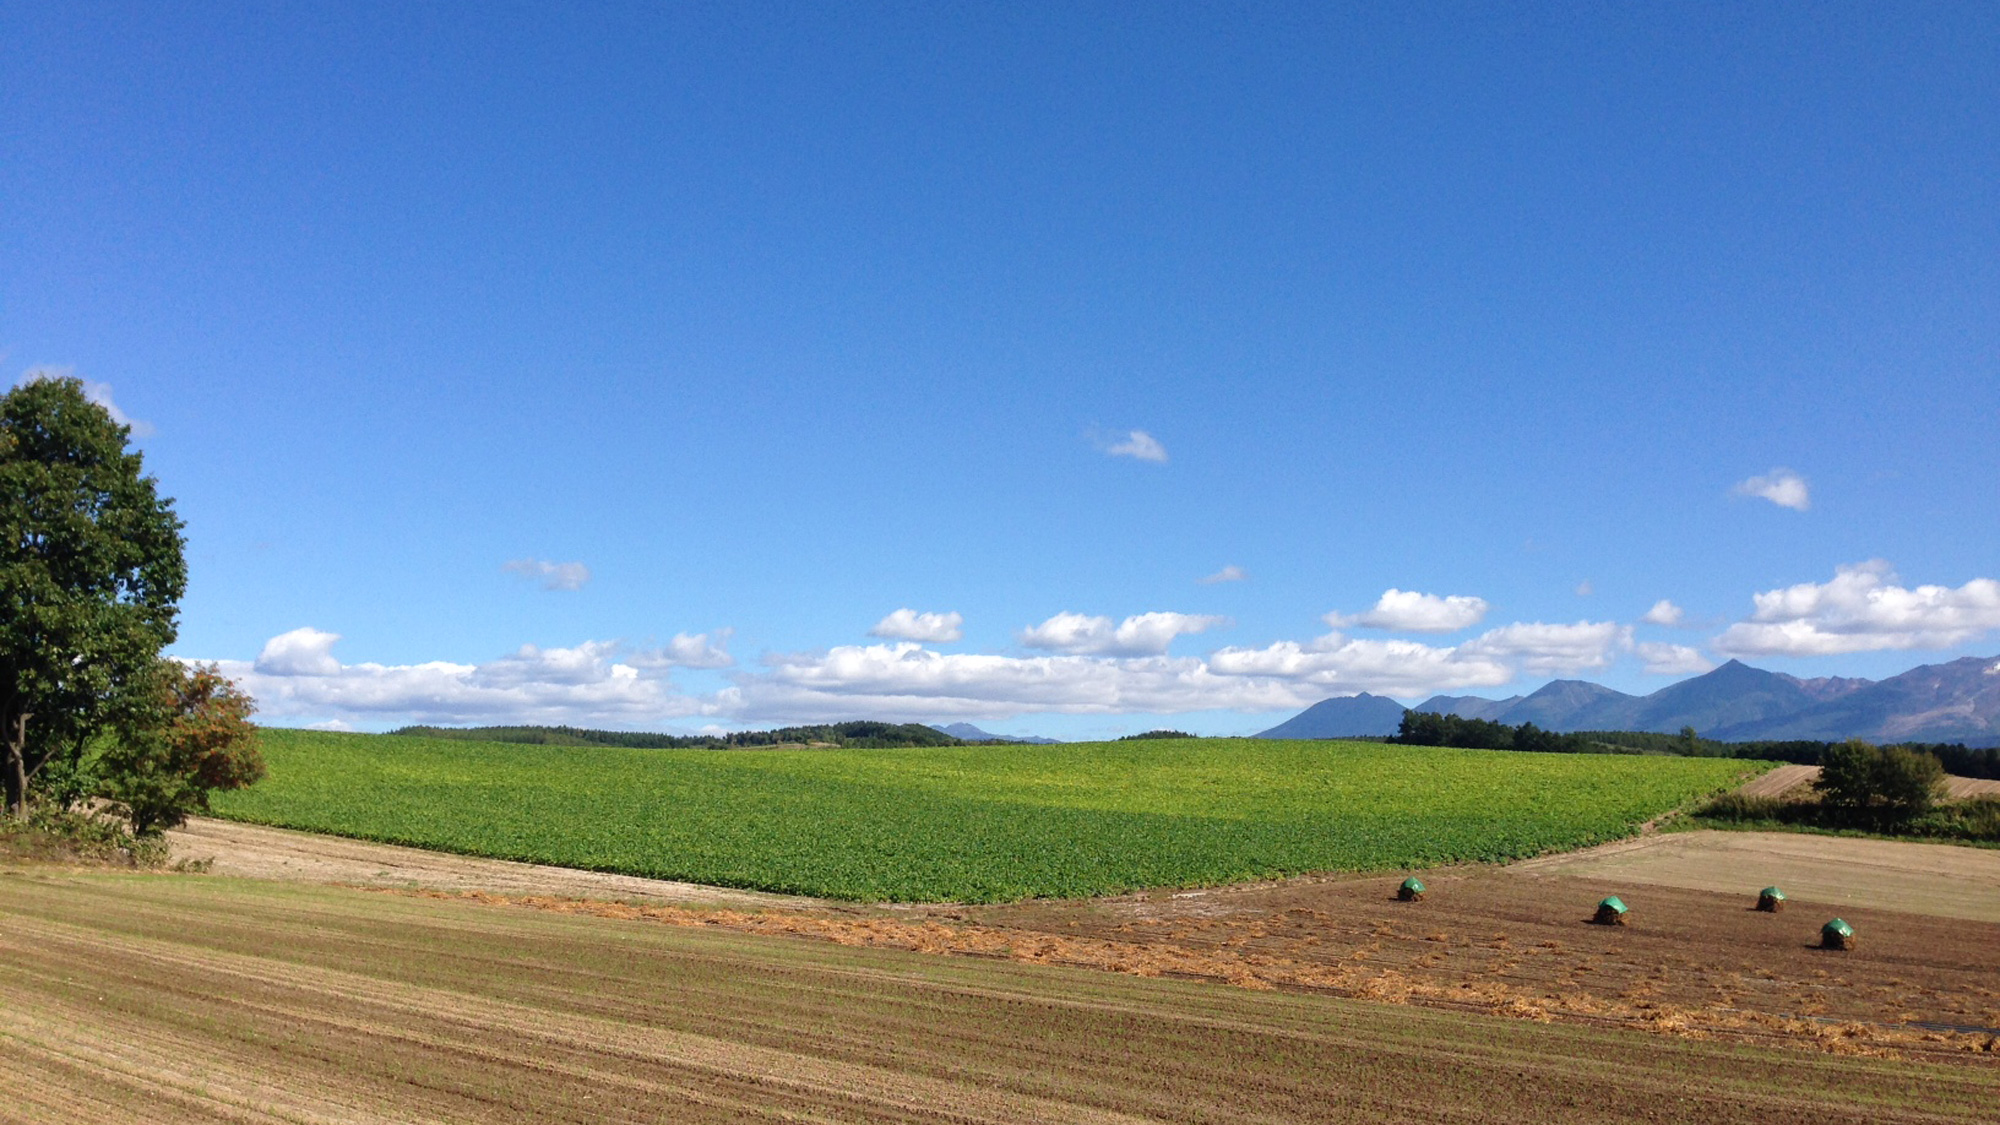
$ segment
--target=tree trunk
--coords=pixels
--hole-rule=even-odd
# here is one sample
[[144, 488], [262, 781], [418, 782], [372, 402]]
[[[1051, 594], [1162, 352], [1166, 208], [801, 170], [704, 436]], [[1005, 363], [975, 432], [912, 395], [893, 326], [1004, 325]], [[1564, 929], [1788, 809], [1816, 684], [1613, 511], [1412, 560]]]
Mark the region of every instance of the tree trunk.
[[4, 789], [7, 816], [19, 819], [26, 816], [27, 783], [28, 773], [26, 758], [26, 734], [30, 712], [9, 710], [4, 726], [4, 763], [0, 763], [0, 784]]

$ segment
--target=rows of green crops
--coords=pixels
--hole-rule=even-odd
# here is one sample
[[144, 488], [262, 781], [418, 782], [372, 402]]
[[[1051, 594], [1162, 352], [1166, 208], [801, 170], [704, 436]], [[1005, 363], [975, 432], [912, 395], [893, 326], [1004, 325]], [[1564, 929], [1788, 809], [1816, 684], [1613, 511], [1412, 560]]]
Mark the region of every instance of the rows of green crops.
[[1036, 896], [1083, 896], [1148, 886], [1207, 885], [1325, 870], [1382, 870], [1521, 857], [1624, 836], [1645, 820], [1732, 782], [1757, 766], [1717, 759], [1525, 754], [1346, 743], [1219, 739], [1124, 743], [878, 750], [684, 751], [538, 746], [267, 729], [261, 736], [270, 776], [250, 790], [220, 796], [216, 809], [231, 818], [482, 855], [731, 886], [853, 899], [999, 901]]

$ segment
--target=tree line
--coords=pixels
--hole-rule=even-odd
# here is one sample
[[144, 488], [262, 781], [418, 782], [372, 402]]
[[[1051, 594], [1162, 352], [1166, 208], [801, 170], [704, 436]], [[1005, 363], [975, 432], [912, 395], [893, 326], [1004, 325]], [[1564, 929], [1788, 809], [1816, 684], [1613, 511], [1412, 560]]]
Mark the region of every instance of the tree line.
[[[1571, 753], [1651, 754], [1778, 761], [1820, 766], [1832, 750], [1846, 742], [1803, 740], [1762, 740], [1730, 743], [1704, 738], [1689, 726], [1676, 733], [1617, 731], [1551, 732], [1528, 722], [1516, 726], [1447, 714], [1405, 710], [1397, 732], [1386, 741], [1410, 745]], [[1945, 772], [1963, 777], [2000, 779], [2000, 748], [1971, 748], [1959, 743], [1898, 743], [1907, 750], [1936, 757]]]
[[254, 703], [212, 667], [186, 665], [162, 655], [177, 635], [178, 603], [188, 582], [181, 521], [129, 442], [130, 430], [89, 398], [79, 379], [30, 379], [0, 397], [0, 793], [6, 819], [59, 829], [107, 809], [126, 819], [135, 837], [152, 837], [206, 807], [209, 792], [251, 784], [264, 774], [249, 718]]

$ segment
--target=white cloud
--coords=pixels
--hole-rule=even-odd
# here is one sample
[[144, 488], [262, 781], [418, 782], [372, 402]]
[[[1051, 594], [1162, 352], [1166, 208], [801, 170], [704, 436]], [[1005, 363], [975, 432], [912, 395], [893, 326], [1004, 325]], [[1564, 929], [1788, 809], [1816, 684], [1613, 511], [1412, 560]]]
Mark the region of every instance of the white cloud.
[[336, 719], [312, 723], [308, 724], [305, 729], [320, 731], [343, 732], [352, 732], [355, 728], [348, 722]]
[[1125, 438], [1108, 446], [1105, 450], [1108, 455], [1128, 457], [1138, 460], [1157, 463], [1167, 463], [1168, 455], [1162, 443], [1143, 430], [1132, 430]]
[[1837, 568], [1835, 578], [1824, 584], [1806, 583], [1754, 595], [1755, 610], [1749, 619], [1732, 625], [1711, 643], [1715, 650], [1734, 655], [1820, 655], [1894, 649], [1942, 649], [1964, 643], [2000, 626], [2000, 580], [1976, 578], [1957, 588], [1930, 585], [1904, 588], [1888, 563], [1879, 559]]
[[340, 635], [307, 627], [301, 627], [271, 638], [264, 646], [254, 664], [255, 670], [266, 675], [283, 676], [325, 676], [338, 674], [340, 668], [339, 661], [331, 655], [331, 647], [340, 639]]
[[114, 402], [111, 385], [78, 377], [73, 366], [52, 366], [44, 365], [27, 369], [16, 382], [17, 386], [38, 381], [77, 378], [82, 385], [85, 396], [89, 401], [103, 407], [115, 422], [128, 426], [133, 437], [148, 437], [156, 432], [151, 423], [130, 417]]
[[1803, 511], [1810, 508], [1809, 488], [1806, 479], [1789, 469], [1777, 468], [1767, 474], [1750, 478], [1738, 483], [1733, 490], [1736, 494], [1762, 498], [1782, 507]]
[[1666, 643], [1642, 642], [1634, 645], [1634, 650], [1643, 663], [1645, 673], [1661, 675], [1687, 675], [1704, 673], [1713, 669], [1716, 665], [1693, 647]]
[[1248, 576], [1244, 569], [1234, 564], [1226, 565], [1216, 572], [1197, 580], [1203, 585], [1245, 581]]
[[1164, 654], [1176, 636], [1197, 634], [1228, 624], [1228, 618], [1167, 612], [1153, 612], [1128, 617], [1114, 627], [1110, 618], [1063, 612], [1020, 632], [1019, 639], [1028, 647], [1075, 655], [1089, 654], [1134, 656]]
[[1592, 582], [1586, 579], [1578, 584], [1574, 589], [1575, 594], [1580, 597], [1591, 597], [1594, 593], [1594, 586]]
[[733, 634], [733, 628], [726, 627], [700, 634], [678, 633], [660, 648], [635, 650], [628, 655], [628, 662], [639, 668], [661, 668], [680, 667], [694, 669], [712, 669], [728, 667], [735, 663], [734, 657], [726, 650], [727, 642]]
[[1354, 616], [1343, 616], [1332, 612], [1323, 619], [1334, 628], [1359, 627], [1401, 631], [1441, 633], [1467, 628], [1481, 621], [1489, 610], [1489, 604], [1480, 597], [1459, 595], [1441, 596], [1391, 588], [1381, 595], [1373, 609]]
[[765, 675], [742, 682], [744, 712], [765, 721], [863, 714], [919, 719], [1004, 718], [1031, 712], [1114, 714], [1229, 709], [1254, 712], [1301, 708], [1329, 694], [1318, 686], [1217, 674], [1201, 659], [1158, 656], [1128, 658], [1070, 655], [1020, 657], [980, 654], [942, 654], [908, 642], [891, 645], [842, 646], [821, 654], [801, 654], [776, 658]]
[[1660, 599], [1640, 618], [1643, 623], [1669, 627], [1675, 627], [1681, 625], [1684, 618], [1684, 611], [1670, 600]]
[[526, 643], [512, 653], [476, 668], [471, 677], [472, 682], [484, 687], [509, 688], [530, 685], [572, 686], [597, 683], [606, 679], [636, 674], [636, 669], [613, 663], [620, 647], [615, 641], [586, 641], [572, 648], [545, 648]]
[[869, 636], [888, 639], [936, 643], [956, 642], [962, 638], [963, 616], [957, 612], [941, 613], [920, 613], [908, 608], [899, 608], [874, 625], [868, 632]]
[[1499, 660], [1458, 647], [1429, 646], [1415, 641], [1384, 639], [1348, 639], [1335, 632], [1306, 644], [1285, 640], [1259, 649], [1225, 648], [1208, 658], [1211, 669], [1225, 675], [1274, 679], [1311, 687], [1314, 699], [1363, 691], [1402, 696], [1426, 695], [1449, 688], [1498, 686], [1514, 678], [1514, 670]]
[[574, 591], [583, 587], [592, 578], [588, 567], [581, 562], [556, 562], [530, 558], [507, 561], [502, 567], [503, 571], [540, 581], [543, 589], [554, 591]]
[[531, 644], [481, 665], [437, 661], [411, 665], [343, 664], [330, 652], [339, 635], [307, 627], [272, 638], [257, 661], [216, 661], [222, 673], [241, 684], [258, 702], [260, 714], [272, 722], [288, 719], [325, 722], [532, 723], [595, 725], [649, 724], [683, 716], [729, 714], [739, 703], [735, 688], [700, 697], [682, 694], [662, 672], [653, 674], [619, 658], [621, 649], [615, 642], [587, 641], [571, 648], [542, 648]]
[[1630, 649], [1632, 628], [1612, 622], [1581, 621], [1573, 624], [1515, 623], [1493, 629], [1459, 647], [1461, 652], [1506, 662], [1533, 674], [1559, 674], [1607, 668], [1621, 652]]
[[[673, 668], [728, 668], [730, 629], [678, 634], [662, 646], [641, 649], [592, 639], [567, 647], [524, 646], [484, 663], [344, 664], [333, 653], [339, 635], [307, 626], [271, 638], [255, 662], [217, 662], [258, 700], [266, 720], [378, 727], [394, 722], [543, 723], [662, 729], [689, 717], [736, 726], [865, 717], [907, 720], [1002, 720], [1026, 713], [1122, 714], [1297, 710], [1325, 698], [1367, 691], [1407, 699], [1444, 691], [1497, 688], [1527, 676], [1602, 669], [1631, 654], [1651, 673], [1682, 675], [1706, 671], [1713, 661], [1692, 646], [1636, 642], [1633, 626], [1610, 622], [1506, 623], [1455, 645], [1330, 633], [1308, 641], [1281, 640], [1258, 647], [1224, 647], [1203, 657], [1168, 654], [1176, 639], [1224, 625], [1222, 618], [1157, 611], [1122, 620], [1063, 612], [1021, 633], [1022, 642], [1046, 651], [1027, 655], [944, 653], [905, 639], [765, 657], [759, 667], [734, 671], [723, 690], [691, 694], [672, 682]], [[1881, 631], [1894, 623], [1950, 635], [1984, 622], [2000, 623], [2000, 583], [1981, 578], [1957, 590], [1896, 587], [1884, 563], [1844, 569], [1834, 582], [1759, 595], [1760, 627], [1832, 630], [1840, 613], [1871, 628], [1869, 644], [1880, 646], [1901, 635]], [[1383, 618], [1404, 626], [1466, 618], [1485, 609], [1414, 593], [1378, 602]], [[1859, 647], [1850, 637], [1829, 650]]]

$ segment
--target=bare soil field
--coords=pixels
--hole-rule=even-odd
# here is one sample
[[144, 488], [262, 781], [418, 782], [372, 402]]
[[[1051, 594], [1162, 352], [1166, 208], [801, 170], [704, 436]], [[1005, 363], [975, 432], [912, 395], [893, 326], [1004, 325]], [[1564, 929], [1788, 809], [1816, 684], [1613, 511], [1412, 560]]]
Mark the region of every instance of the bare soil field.
[[2000, 850], [1921, 842], [1826, 836], [1798, 833], [1699, 830], [1642, 837], [1513, 865], [1516, 871], [1590, 879], [1608, 884], [1662, 886], [1701, 890], [1779, 885], [1794, 901], [1794, 909], [1846, 910], [1868, 908], [2000, 923]]
[[[631, 919], [498, 906], [425, 894], [197, 876], [112, 874], [17, 866], [0, 873], [0, 1121], [23, 1122], [587, 1122], [667, 1121], [1074, 1122], [1753, 1122], [1759, 1125], [1991, 1121], [2000, 1067], [1803, 1052], [1566, 1022], [1548, 1023], [1335, 997], [1017, 963], [1002, 957], [937, 957], [835, 942], [778, 939], [727, 925], [658, 925], [648, 914], [701, 912], [663, 904], [622, 906]], [[1172, 897], [1106, 904], [1106, 925], [1176, 916]], [[1365, 901], [1363, 883], [1329, 885]]]
[[1787, 764], [1776, 767], [1740, 786], [1737, 791], [1743, 795], [1755, 797], [1776, 797], [1801, 786], [1809, 784], [1819, 776], [1820, 767], [1812, 765]]
[[[418, 891], [562, 913], [814, 939], [840, 944], [1061, 965], [1561, 1020], [1800, 1045], [1817, 1050], [1878, 1049], [1961, 1058], [1999, 1046], [1992, 1031], [1954, 1033], [1911, 1023], [2000, 1029], [2000, 850], [1778, 833], [1704, 832], [1658, 835], [1506, 867], [1466, 867], [1420, 873], [1431, 891], [1420, 904], [1393, 900], [1399, 876], [1331, 877], [1238, 887], [984, 907], [833, 904], [450, 856], [250, 826], [198, 821], [191, 855], [215, 857], [215, 870]], [[1860, 931], [1859, 949], [1840, 953], [1814, 949], [1818, 926], [1837, 912]], [[1628, 927], [1587, 925], [1594, 903], [1615, 892], [1633, 908]], [[1783, 914], [1752, 911], [1756, 890], [1776, 882], [1794, 900]]]
[[[1744, 784], [1738, 791], [1748, 796], [1765, 797], [1780, 796], [1813, 782], [1820, 776], [1820, 766], [1788, 764], [1771, 770]], [[1946, 775], [1946, 799], [1956, 801], [1984, 795], [2000, 794], [2000, 781]]]
[[166, 833], [175, 859], [207, 863], [213, 874], [314, 883], [402, 887], [602, 898], [652, 902], [697, 903], [740, 907], [813, 906], [813, 899], [461, 855], [207, 818], [192, 818], [185, 827]]

